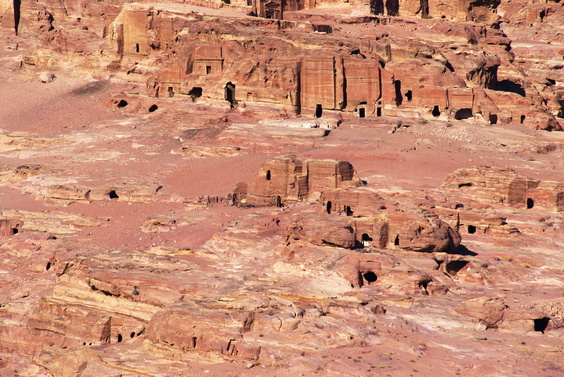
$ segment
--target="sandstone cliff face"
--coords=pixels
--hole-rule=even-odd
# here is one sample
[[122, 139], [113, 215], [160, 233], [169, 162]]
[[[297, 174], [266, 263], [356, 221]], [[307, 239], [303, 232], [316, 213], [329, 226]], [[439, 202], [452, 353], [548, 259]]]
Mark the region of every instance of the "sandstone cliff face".
[[550, 376], [561, 373], [564, 308], [562, 297], [563, 164], [561, 135], [542, 130], [560, 130], [563, 115], [562, 2], [437, 0], [361, 1], [202, 1], [127, 3], [120, 0], [19, 2], [0, 0], [0, 256], [0, 375], [40, 376], [349, 375], [507, 375]]
[[[429, 119], [442, 116], [450, 120], [473, 119], [492, 124], [524, 122], [538, 129], [559, 130], [562, 111], [561, 91], [552, 83], [561, 79], [552, 69], [561, 56], [558, 49], [550, 48], [551, 62], [542, 66], [527, 64], [527, 68], [536, 70], [539, 77], [548, 77], [549, 81], [537, 80], [522, 75], [515, 61], [516, 53], [526, 63], [528, 51], [521, 49], [520, 34], [516, 33], [518, 41], [512, 45], [507, 33], [517, 31], [511, 24], [523, 25], [524, 16], [498, 1], [482, 2], [460, 1], [455, 3], [407, 1], [376, 2], [367, 7], [376, 23], [394, 23], [398, 16], [474, 22], [463, 25], [444, 22], [414, 27], [409, 42], [388, 33], [386, 25], [370, 27], [370, 34], [376, 36], [376, 42], [348, 33], [334, 32], [331, 25], [303, 21], [295, 10], [314, 8], [323, 4], [303, 3], [279, 4], [289, 12], [283, 21], [245, 16], [230, 19], [209, 8], [190, 8], [195, 5], [215, 8], [250, 9], [250, 5], [233, 2], [229, 4], [192, 2], [187, 5], [160, 3], [152, 5], [105, 2], [83, 6], [73, 3], [39, 5], [25, 2], [20, 5], [20, 30], [37, 39], [28, 39], [25, 43], [42, 44], [63, 55], [84, 54], [90, 57], [85, 67], [102, 65], [113, 71], [148, 73], [144, 78], [134, 74], [122, 78], [131, 82], [146, 82], [148, 94], [165, 98], [180, 95], [187, 98], [226, 101], [232, 106], [242, 103], [276, 104], [296, 113], [319, 115], [324, 109], [353, 112], [362, 117], [400, 114], [406, 111], [417, 111], [421, 117]], [[473, 91], [471, 104], [457, 96], [448, 94], [448, 90], [468, 86], [521, 94], [527, 97], [527, 110], [513, 106], [493, 93]], [[535, 21], [550, 26], [560, 10], [557, 6], [522, 5]], [[24, 58], [27, 65], [57, 67], [58, 62], [41, 50]], [[5, 3], [4, 31], [14, 28], [13, 4]], [[466, 40], [470, 46], [458, 46], [454, 51], [448, 45], [459, 38]], [[101, 43], [100, 37], [106, 37], [113, 51]], [[313, 36], [311, 32], [325, 33], [324, 39]], [[404, 63], [411, 58], [413, 67], [406, 67]], [[382, 61], [393, 63], [384, 69]], [[245, 40], [247, 35], [256, 35], [252, 40]], [[102, 59], [94, 60], [92, 55], [101, 55]], [[209, 28], [211, 19], [217, 26]]]
[[457, 189], [463, 192], [466, 191], [479, 201], [487, 203], [502, 203], [511, 206], [520, 208], [533, 209], [536, 205], [550, 211], [561, 212], [562, 198], [562, 187], [560, 183], [556, 182], [542, 182], [521, 176], [511, 169], [497, 169], [489, 167], [479, 167], [481, 168], [462, 169], [449, 176], [445, 182], [444, 187], [451, 189]]
[[293, 155], [278, 157], [264, 164], [261, 168], [259, 174], [260, 178], [248, 184], [240, 183], [234, 191], [234, 203], [243, 206], [259, 206], [263, 205], [278, 206], [317, 197], [320, 193], [335, 189], [363, 185], [356, 175], [353, 167], [348, 161], [326, 160], [316, 160], [310, 159], [302, 161]]

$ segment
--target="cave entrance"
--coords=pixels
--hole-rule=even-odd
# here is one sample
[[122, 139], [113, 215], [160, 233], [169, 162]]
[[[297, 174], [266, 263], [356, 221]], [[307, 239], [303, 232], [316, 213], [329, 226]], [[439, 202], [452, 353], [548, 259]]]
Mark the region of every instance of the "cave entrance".
[[225, 100], [227, 100], [230, 104], [232, 109], [234, 107], [235, 103], [235, 91], [236, 87], [233, 83], [229, 82], [225, 85]]
[[365, 109], [366, 108], [362, 107], [358, 109], [359, 118], [365, 118]]
[[475, 227], [477, 226], [472, 225], [468, 225], [467, 229], [468, 233], [468, 234], [472, 234], [476, 233], [477, 228]]
[[455, 261], [451, 261], [446, 264], [446, 272], [452, 276], [455, 276], [470, 262], [461, 260], [457, 260]]
[[489, 120], [490, 124], [497, 124], [498, 120], [498, 118], [497, 114], [490, 114], [489, 116]]
[[316, 106], [315, 115], [316, 118], [320, 118], [321, 117], [323, 112], [323, 108], [321, 104], [317, 104]]
[[376, 115], [377, 117], [381, 117], [382, 115], [382, 109], [381, 107], [377, 107], [376, 111]]
[[13, 0], [14, 21], [14, 24], [15, 34], [18, 35], [18, 32], [20, 20], [20, 16], [21, 0]]
[[188, 94], [191, 98], [194, 103], [196, 99], [201, 97], [203, 93], [203, 91], [201, 87], [193, 87], [188, 93]]
[[473, 118], [473, 114], [472, 109], [468, 108], [462, 108], [456, 112], [454, 117], [456, 120], [460, 120]]
[[525, 115], [521, 115], [520, 118], [520, 124], [523, 124], [526, 118], [526, 117]]
[[170, 98], [174, 97], [174, 88], [172, 87], [168, 87], [168, 92], [167, 90], [168, 96], [168, 97], [172, 97]]
[[330, 201], [329, 200], [326, 204], [326, 210], [327, 214], [331, 214], [332, 206], [332, 202]]
[[377, 275], [372, 271], [368, 271], [364, 273], [363, 272], [362, 276], [365, 281], [369, 284], [377, 281]]
[[157, 109], [158, 111], [158, 106], [155, 104], [154, 104], [150, 106], [148, 110], [150, 113], [151, 111], [151, 113], [156, 111]]
[[370, 3], [370, 12], [375, 15], [384, 14], [384, 1], [382, 0], [371, 0]]
[[353, 214], [353, 212], [350, 206], [346, 205], [344, 207], [344, 211], [347, 217], [348, 216], [352, 216]]
[[545, 331], [548, 326], [550, 319], [551, 318], [545, 317], [542, 318], [534, 319], [534, 331], [541, 332], [544, 334]]
[[139, 53], [140, 51], [140, 47], [139, 43], [136, 43], [135, 45], [135, 49], [136, 53]]
[[408, 90], [405, 94], [406, 99], [409, 101], [411, 101], [413, 96], [413, 94], [411, 90]]
[[106, 198], [111, 199], [119, 199], [119, 197], [115, 190], [113, 190], [109, 191], [106, 195]]
[[212, 67], [208, 65], [206, 67], [206, 74], [208, 75], [212, 73]]
[[387, 0], [385, 6], [387, 13], [388, 16], [398, 16], [400, 5], [398, 0]]
[[271, 171], [269, 170], [267, 170], [266, 175], [266, 180], [270, 181], [271, 179]]
[[401, 105], [403, 101], [403, 97], [401, 91], [401, 82], [400, 80], [396, 80], [394, 81], [395, 93], [395, 98], [396, 106], [400, 106]]
[[436, 105], [433, 107], [432, 114], [435, 118], [436, 117], [440, 116], [441, 112], [440, 111], [439, 106]]
[[363, 233], [361, 237], [361, 241], [364, 247], [368, 247], [372, 246], [373, 239], [369, 234], [365, 233]]
[[535, 203], [534, 204], [534, 199], [532, 198], [527, 198], [526, 203], [526, 207], [527, 209], [531, 209], [533, 208]]

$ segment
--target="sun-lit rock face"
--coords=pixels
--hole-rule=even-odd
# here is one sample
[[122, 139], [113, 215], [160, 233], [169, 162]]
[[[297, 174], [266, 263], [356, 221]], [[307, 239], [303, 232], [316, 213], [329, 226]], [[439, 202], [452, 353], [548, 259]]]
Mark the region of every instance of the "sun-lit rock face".
[[249, 183], [241, 183], [235, 188], [234, 197], [235, 204], [243, 206], [279, 206], [300, 201], [305, 201], [331, 189], [359, 186], [363, 184], [356, 175], [353, 167], [349, 162], [327, 159], [323, 160], [311, 159], [302, 160], [293, 155], [278, 157], [263, 164], [260, 170], [258, 179]]
[[0, 376], [9, 376], [351, 376], [560, 376], [564, 326], [563, 267], [564, 145], [560, 132], [564, 118], [563, 1], [497, 0], [170, 0], [149, 2], [50, 0], [0, 0]]
[[475, 199], [484, 203], [500, 203], [514, 207], [530, 209], [537, 207], [541, 207], [549, 211], [560, 212], [564, 211], [563, 202], [564, 195], [562, 183], [556, 182], [534, 180], [520, 175], [511, 169], [501, 169], [486, 166], [459, 170], [448, 176], [443, 186], [451, 190], [457, 190], [468, 193]]

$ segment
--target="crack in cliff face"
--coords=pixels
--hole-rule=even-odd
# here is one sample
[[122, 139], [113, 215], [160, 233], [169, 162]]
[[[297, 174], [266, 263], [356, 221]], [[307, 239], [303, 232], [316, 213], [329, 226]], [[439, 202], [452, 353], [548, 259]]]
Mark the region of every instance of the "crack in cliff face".
[[[67, 262], [64, 267], [62, 271], [59, 273], [57, 273], [57, 277], [59, 277], [67, 273], [70, 268], [74, 266], [74, 263], [72, 262]], [[49, 269], [48, 267], [47, 270]]]
[[89, 280], [88, 283], [89, 286], [93, 291], [102, 293], [107, 296], [116, 297], [121, 297], [121, 295], [118, 291], [118, 293], [114, 293], [102, 288], [100, 288], [93, 284], [93, 282]]

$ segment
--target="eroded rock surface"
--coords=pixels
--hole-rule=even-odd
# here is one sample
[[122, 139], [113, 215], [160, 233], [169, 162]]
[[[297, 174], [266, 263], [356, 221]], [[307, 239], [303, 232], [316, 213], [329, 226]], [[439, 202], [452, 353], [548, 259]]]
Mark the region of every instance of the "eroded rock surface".
[[564, 91], [561, 1], [413, 1], [293, 2], [253, 0], [128, 3], [119, 0], [98, 2], [0, 1], [0, 376], [337, 376], [384, 375], [553, 376], [563, 374], [563, 197], [564, 168], [562, 127]]

